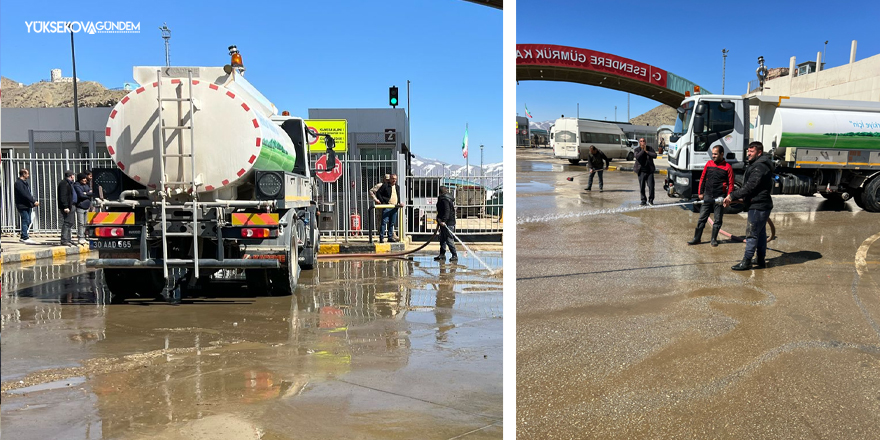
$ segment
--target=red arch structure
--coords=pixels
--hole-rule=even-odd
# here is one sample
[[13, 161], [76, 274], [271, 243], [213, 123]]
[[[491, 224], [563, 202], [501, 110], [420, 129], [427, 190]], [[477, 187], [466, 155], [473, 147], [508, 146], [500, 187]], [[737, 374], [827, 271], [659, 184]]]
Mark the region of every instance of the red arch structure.
[[[685, 91], [693, 91], [695, 84], [663, 69], [633, 60], [614, 55], [587, 49], [556, 45], [534, 44], [517, 44], [516, 72], [517, 81], [530, 80], [559, 81], [579, 83], [613, 89], [636, 94], [677, 108], [685, 96]], [[709, 93], [703, 89], [703, 94]]]

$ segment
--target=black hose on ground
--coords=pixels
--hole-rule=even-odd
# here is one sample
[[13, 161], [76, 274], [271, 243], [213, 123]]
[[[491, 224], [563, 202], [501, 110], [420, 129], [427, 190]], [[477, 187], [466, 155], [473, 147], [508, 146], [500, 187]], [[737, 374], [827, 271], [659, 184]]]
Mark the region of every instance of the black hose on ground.
[[319, 254], [317, 259], [359, 258], [400, 258], [419, 251], [426, 247], [439, 233], [439, 225], [427, 241], [417, 248], [409, 251], [390, 253], [356, 253], [334, 254]]

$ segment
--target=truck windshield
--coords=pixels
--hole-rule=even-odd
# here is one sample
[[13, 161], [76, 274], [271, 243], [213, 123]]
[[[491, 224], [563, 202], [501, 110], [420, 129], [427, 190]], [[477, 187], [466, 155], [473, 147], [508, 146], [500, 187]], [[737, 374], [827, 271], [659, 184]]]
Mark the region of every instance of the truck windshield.
[[675, 134], [683, 135], [687, 133], [689, 128], [691, 118], [693, 113], [694, 103], [693, 101], [685, 102], [681, 107], [684, 111], [683, 113], [679, 113], [675, 123], [674, 130]]

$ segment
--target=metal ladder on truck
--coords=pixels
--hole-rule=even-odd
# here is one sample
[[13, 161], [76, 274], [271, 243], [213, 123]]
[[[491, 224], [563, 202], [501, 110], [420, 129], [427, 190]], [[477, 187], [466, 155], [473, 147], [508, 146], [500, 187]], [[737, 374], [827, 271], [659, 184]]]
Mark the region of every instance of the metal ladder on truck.
[[[194, 263], [194, 276], [197, 280], [199, 276], [198, 217], [199, 208], [197, 190], [194, 136], [194, 104], [192, 92], [193, 83], [192, 70], [188, 70], [187, 87], [188, 97], [164, 98], [162, 94], [162, 71], [157, 69], [158, 114], [161, 136], [160, 154], [161, 218], [163, 273], [169, 293], [174, 285], [174, 280], [169, 276], [168, 243], [168, 237], [183, 236], [192, 238], [193, 260], [174, 260], [175, 263]], [[176, 209], [180, 206], [168, 204], [168, 186], [189, 185], [193, 199], [191, 204], [192, 208], [192, 232], [168, 232], [167, 210]], [[166, 169], [166, 162], [167, 158], [185, 158], [190, 160], [191, 181], [169, 181]], [[166, 125], [163, 115], [163, 102], [177, 102], [178, 113], [176, 125]], [[166, 149], [168, 138], [173, 137], [173, 133], [177, 135], [177, 145], [181, 146], [176, 153], [168, 153]], [[186, 129], [190, 133], [190, 148], [188, 153], [183, 151], [183, 134]], [[184, 125], [183, 116], [183, 103], [189, 103], [189, 125]], [[168, 135], [168, 131], [172, 132], [172, 136]], [[179, 95], [183, 95], [182, 89]]]

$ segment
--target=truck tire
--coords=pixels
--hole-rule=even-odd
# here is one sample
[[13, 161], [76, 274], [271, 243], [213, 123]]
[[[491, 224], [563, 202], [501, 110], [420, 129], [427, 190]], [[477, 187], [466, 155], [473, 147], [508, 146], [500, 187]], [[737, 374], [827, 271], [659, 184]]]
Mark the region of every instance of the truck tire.
[[580, 161], [580, 159], [568, 159], [569, 162], [573, 165], [577, 165]]
[[161, 296], [162, 290], [164, 286], [164, 281], [161, 271], [149, 269], [103, 269], [105, 285], [110, 292], [111, 296], [110, 304], [119, 304], [124, 302], [128, 299], [139, 298], [148, 298], [152, 299]]
[[[737, 214], [741, 213], [744, 209], [744, 205], [740, 204], [733, 204], [725, 209], [725, 214]], [[740, 189], [744, 183], [744, 176], [740, 174], [735, 174], [734, 179], [734, 190]]]
[[850, 192], [853, 200], [858, 207], [866, 211], [865, 207], [862, 196], [863, 196], [864, 191], [862, 189], [858, 189]]
[[880, 176], [877, 176], [865, 185], [864, 189], [861, 195], [864, 210], [874, 213], [880, 212]]
[[299, 252], [297, 242], [295, 228], [291, 228], [290, 239], [285, 255], [285, 267], [281, 269], [268, 271], [271, 279], [272, 287], [271, 291], [274, 296], [289, 296], [294, 292], [298, 283], [298, 279], [300, 271], [298, 259]]

